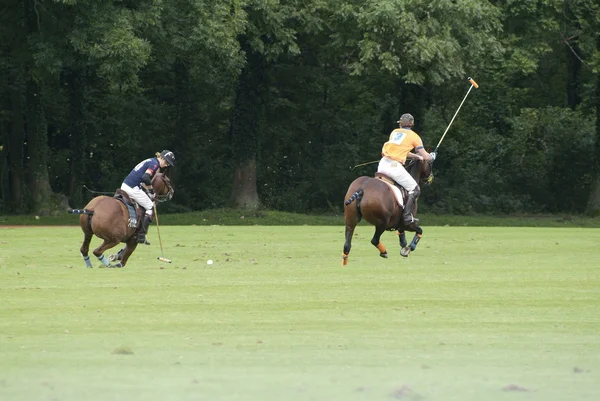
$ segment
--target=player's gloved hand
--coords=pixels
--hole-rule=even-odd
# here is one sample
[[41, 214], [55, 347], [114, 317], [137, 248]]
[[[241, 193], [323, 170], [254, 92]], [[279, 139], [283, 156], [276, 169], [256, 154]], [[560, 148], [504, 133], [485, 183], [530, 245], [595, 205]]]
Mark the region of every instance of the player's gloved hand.
[[429, 154], [431, 158], [431, 162], [432, 162], [436, 159], [437, 155], [437, 153], [436, 152], [432, 152]]
[[149, 200], [154, 200], [155, 196], [155, 193], [153, 189], [148, 189], [147, 193], [149, 198], [151, 199]]

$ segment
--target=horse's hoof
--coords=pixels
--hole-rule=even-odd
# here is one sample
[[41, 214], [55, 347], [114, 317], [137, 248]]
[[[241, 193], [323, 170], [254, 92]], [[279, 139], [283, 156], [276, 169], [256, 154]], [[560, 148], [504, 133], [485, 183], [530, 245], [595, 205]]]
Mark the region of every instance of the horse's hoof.
[[107, 267], [112, 268], [121, 268], [123, 267], [121, 262], [118, 262], [118, 263], [107, 266]]
[[385, 253], [380, 253], [380, 257], [384, 258], [388, 258], [388, 256], [387, 252], [383, 252]]
[[406, 257], [408, 257], [411, 251], [411, 248], [409, 247], [402, 247], [400, 251], [401, 256]]

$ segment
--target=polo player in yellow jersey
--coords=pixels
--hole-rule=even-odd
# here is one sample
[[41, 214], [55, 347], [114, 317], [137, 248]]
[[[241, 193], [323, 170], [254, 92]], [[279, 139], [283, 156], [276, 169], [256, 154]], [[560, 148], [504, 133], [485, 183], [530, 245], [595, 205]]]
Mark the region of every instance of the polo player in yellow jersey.
[[[418, 219], [413, 216], [416, 201], [420, 193], [420, 188], [418, 184], [410, 174], [405, 170], [404, 165], [407, 158], [414, 158], [424, 161], [431, 161], [435, 160], [436, 154], [425, 151], [422, 141], [419, 135], [411, 129], [414, 124], [414, 117], [410, 114], [403, 114], [398, 121], [400, 127], [392, 131], [388, 141], [383, 145], [382, 152], [382, 158], [379, 163], [378, 168], [378, 172], [385, 174], [407, 190], [408, 196], [403, 212], [403, 221], [405, 225], [409, 225], [413, 223], [418, 223]], [[415, 153], [410, 152], [414, 149]]]

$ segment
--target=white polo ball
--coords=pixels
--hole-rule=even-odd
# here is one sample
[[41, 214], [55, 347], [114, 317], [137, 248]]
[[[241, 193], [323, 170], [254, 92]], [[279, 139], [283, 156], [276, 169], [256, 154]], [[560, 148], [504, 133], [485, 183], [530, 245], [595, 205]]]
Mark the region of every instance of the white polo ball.
[[212, 265], [213, 264], [213, 260], [207, 260], [207, 262], [205, 262], [209, 265]]

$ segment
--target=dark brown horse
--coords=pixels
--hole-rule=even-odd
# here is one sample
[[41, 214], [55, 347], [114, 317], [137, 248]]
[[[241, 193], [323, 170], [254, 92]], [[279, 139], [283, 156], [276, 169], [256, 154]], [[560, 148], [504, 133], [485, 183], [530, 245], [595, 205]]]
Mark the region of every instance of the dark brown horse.
[[[342, 264], [346, 266], [351, 248], [351, 242], [355, 228], [362, 218], [375, 226], [375, 232], [371, 242], [380, 252], [380, 257], [388, 258], [386, 247], [380, 242], [380, 238], [385, 230], [398, 230], [401, 248], [400, 254], [405, 257], [415, 250], [424, 230], [414, 222], [409, 225], [404, 225], [402, 217], [403, 208], [397, 201], [390, 185], [380, 178], [361, 176], [352, 182], [346, 194], [344, 207], [345, 225], [345, 241], [343, 252]], [[417, 182], [430, 183], [433, 179], [431, 163], [415, 159], [411, 159], [405, 168]], [[409, 245], [406, 240], [405, 231], [415, 232], [415, 236]], [[406, 205], [406, 191], [402, 188], [402, 194]], [[416, 203], [414, 213], [416, 216]]]
[[[91, 268], [92, 264], [88, 255], [90, 242], [94, 234], [104, 241], [92, 252], [106, 267], [124, 267], [129, 257], [137, 247], [137, 234], [140, 228], [140, 223], [145, 210], [135, 203], [136, 219], [138, 224], [130, 225], [130, 212], [125, 203], [116, 197], [102, 196], [96, 196], [82, 209], [72, 209], [68, 211], [75, 214], [80, 214], [80, 226], [85, 236], [80, 251], [86, 266]], [[155, 200], [162, 202], [172, 198], [174, 191], [169, 178], [158, 171], [152, 179], [152, 186], [155, 192]], [[116, 255], [111, 255], [109, 259], [104, 256], [105, 251], [112, 248], [123, 241], [127, 246]], [[117, 195], [125, 193], [117, 189]], [[115, 260], [119, 261], [114, 264], [109, 263]]]

